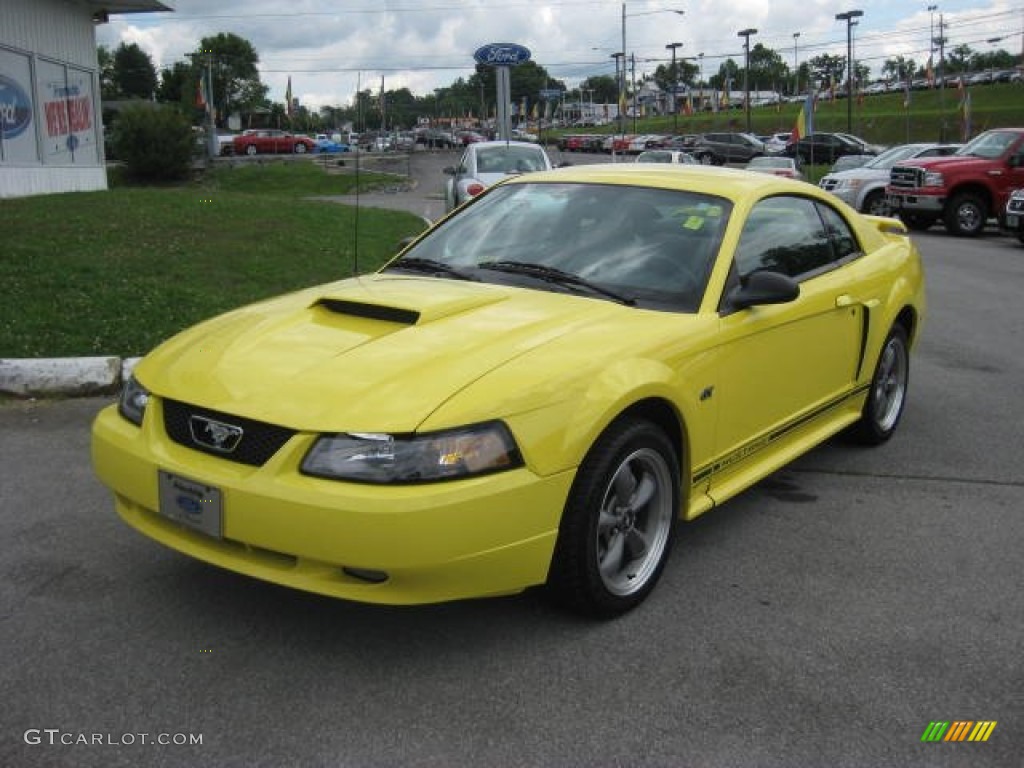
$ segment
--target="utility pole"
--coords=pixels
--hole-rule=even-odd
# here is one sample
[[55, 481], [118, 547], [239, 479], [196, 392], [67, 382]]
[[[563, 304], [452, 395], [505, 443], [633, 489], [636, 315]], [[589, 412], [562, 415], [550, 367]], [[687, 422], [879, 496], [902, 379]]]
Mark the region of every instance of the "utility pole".
[[939, 29], [939, 36], [933, 40], [933, 44], [937, 44], [939, 49], [939, 57], [936, 75], [939, 81], [940, 121], [940, 133], [939, 142], [945, 142], [947, 133], [947, 125], [944, 101], [945, 84], [944, 65], [944, 47], [946, 40], [944, 33], [944, 19], [942, 14], [940, 14], [938, 29]]
[[671, 102], [673, 114], [673, 133], [678, 134], [678, 118], [677, 95], [678, 79], [676, 65], [676, 50], [684, 44], [675, 42], [665, 45], [666, 49], [670, 49], [672, 54], [671, 66], [672, 76], [672, 95]]

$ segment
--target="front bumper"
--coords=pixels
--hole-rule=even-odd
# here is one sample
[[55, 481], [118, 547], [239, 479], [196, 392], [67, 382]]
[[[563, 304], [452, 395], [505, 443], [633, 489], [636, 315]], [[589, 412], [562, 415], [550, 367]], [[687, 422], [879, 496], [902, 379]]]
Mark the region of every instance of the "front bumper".
[[904, 210], [932, 214], [937, 216], [941, 215], [944, 209], [946, 199], [943, 193], [926, 193], [919, 190], [896, 190], [887, 188], [887, 200], [891, 208], [895, 211]]
[[[194, 451], [169, 440], [163, 432], [160, 399], [151, 400], [141, 429], [123, 419], [113, 405], [99, 414], [92, 428], [92, 458], [98, 477], [113, 491], [118, 515], [144, 535], [200, 560], [277, 584], [350, 600], [389, 604], [414, 604], [513, 593], [546, 581], [561, 514], [575, 473], [570, 471], [543, 478], [524, 468], [460, 481], [400, 486], [378, 486], [312, 478], [299, 473], [298, 466], [316, 435], [297, 433], [262, 467], [245, 466]], [[160, 470], [218, 488], [222, 499], [221, 537], [209, 536], [161, 514], [158, 475]], [[373, 583], [362, 576], [367, 572], [384, 576]]]

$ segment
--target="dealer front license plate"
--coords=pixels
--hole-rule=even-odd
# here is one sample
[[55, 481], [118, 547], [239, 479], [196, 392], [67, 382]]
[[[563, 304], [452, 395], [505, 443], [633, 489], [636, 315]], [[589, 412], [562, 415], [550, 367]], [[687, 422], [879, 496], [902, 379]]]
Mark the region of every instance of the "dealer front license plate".
[[1013, 214], [1006, 214], [1006, 225], [1008, 229], [1015, 230], [1018, 228], [1020, 220], [1020, 216]]
[[897, 210], [901, 207], [902, 201], [902, 197], [898, 195], [888, 195], [888, 202], [890, 207]]
[[222, 538], [222, 520], [223, 512], [222, 493], [218, 488], [164, 471], [158, 470], [159, 499], [159, 513], [214, 538]]

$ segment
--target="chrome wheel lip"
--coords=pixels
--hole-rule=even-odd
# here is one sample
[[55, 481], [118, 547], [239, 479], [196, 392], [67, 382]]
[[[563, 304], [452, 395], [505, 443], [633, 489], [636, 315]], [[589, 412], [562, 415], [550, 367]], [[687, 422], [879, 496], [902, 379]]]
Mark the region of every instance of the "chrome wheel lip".
[[874, 419], [877, 426], [882, 432], [888, 432], [894, 428], [899, 418], [906, 397], [909, 369], [905, 345], [897, 338], [891, 338], [884, 347], [875, 379], [872, 385]]
[[[604, 586], [610, 593], [622, 597], [631, 595], [643, 589], [657, 572], [668, 544], [674, 513], [672, 473], [664, 457], [658, 452], [649, 448], [642, 448], [628, 454], [610, 476], [602, 497], [594, 543], [599, 575]], [[633, 500], [645, 493], [643, 486], [646, 480], [653, 484], [649, 498], [639, 504], [620, 501], [616, 486], [622, 472], [629, 472], [635, 481]], [[643, 541], [644, 551], [637, 556], [629, 557], [627, 553], [631, 541], [633, 547], [640, 546], [636, 542]], [[608, 557], [619, 558], [618, 563], [609, 561]]]

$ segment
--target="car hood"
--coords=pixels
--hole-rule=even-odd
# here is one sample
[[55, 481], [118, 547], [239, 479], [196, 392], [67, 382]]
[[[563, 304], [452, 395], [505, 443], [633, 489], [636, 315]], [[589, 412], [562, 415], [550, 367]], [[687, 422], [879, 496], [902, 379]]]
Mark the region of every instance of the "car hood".
[[827, 174], [827, 178], [846, 180], [888, 180], [891, 172], [887, 169], [870, 169], [859, 167]]
[[962, 169], [969, 172], [975, 169], [989, 169], [996, 160], [964, 155], [952, 155], [944, 157], [910, 159], [900, 162], [896, 166], [914, 166], [939, 171], [943, 169]]
[[617, 313], [635, 311], [607, 301], [491, 284], [380, 274], [343, 281], [253, 305], [210, 320], [176, 336], [153, 351], [134, 370], [140, 382], [157, 395], [301, 430], [411, 432], [448, 399], [492, 370], [543, 345]]

